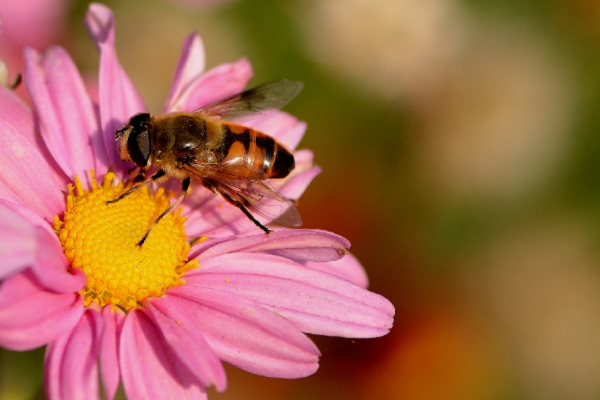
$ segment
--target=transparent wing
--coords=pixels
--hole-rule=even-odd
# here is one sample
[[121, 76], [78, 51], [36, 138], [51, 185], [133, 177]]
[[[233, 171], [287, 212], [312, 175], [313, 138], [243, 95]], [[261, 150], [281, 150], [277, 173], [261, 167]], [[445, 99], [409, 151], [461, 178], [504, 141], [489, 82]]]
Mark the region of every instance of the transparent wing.
[[263, 173], [255, 172], [255, 176], [249, 177], [241, 177], [224, 173], [217, 165], [191, 164], [184, 167], [202, 180], [206, 186], [221, 194], [226, 200], [236, 206], [241, 205], [254, 214], [281, 225], [295, 227], [302, 225], [302, 219], [292, 200], [281, 195], [267, 180]]
[[280, 80], [261, 85], [202, 107], [194, 111], [207, 116], [215, 117], [219, 117], [224, 120], [235, 121], [245, 117], [265, 115], [274, 110], [278, 110], [287, 104], [300, 92], [303, 87], [302, 83], [298, 81], [288, 80]]

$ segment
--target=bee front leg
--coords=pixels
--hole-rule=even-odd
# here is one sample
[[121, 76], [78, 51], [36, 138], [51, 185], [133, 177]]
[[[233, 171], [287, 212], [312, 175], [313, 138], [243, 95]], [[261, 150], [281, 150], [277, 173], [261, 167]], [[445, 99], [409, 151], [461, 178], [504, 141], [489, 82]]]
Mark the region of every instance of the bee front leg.
[[[140, 183], [144, 181], [146, 177], [146, 168], [140, 168], [139, 170], [131, 182], [135, 184]], [[137, 167], [136, 167], [129, 170], [128, 173], [130, 176], [134, 172]]]
[[[162, 168], [150, 177], [144, 180], [139, 184], [132, 187], [117, 198], [116, 199], [107, 201], [106, 204], [112, 204], [117, 202], [121, 200], [140, 188], [152, 182], [165, 176], [167, 174]], [[142, 180], [144, 177], [142, 175]], [[142, 170], [139, 171], [142, 172]], [[145, 169], [144, 172], [145, 175]], [[135, 183], [135, 178], [134, 181]]]

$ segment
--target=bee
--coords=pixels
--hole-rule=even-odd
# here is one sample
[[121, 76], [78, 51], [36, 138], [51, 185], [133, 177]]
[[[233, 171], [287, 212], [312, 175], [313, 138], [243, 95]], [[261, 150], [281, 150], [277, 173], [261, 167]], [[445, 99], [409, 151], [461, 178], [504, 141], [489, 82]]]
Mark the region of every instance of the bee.
[[[265, 84], [215, 102], [190, 112], [175, 112], [158, 115], [143, 112], [132, 116], [124, 126], [116, 131], [120, 158], [124, 161], [133, 163], [140, 171], [133, 181], [135, 185], [115, 199], [106, 203], [110, 204], [119, 201], [144, 185], [164, 179], [173, 178], [181, 180], [181, 196], [159, 215], [138, 244], [142, 245], [155, 225], [166, 215], [178, 206], [190, 192], [192, 178], [239, 209], [259, 228], [267, 234], [272, 232], [254, 217], [253, 213], [282, 225], [295, 227], [302, 225], [302, 220], [295, 206], [295, 201], [280, 194], [270, 183], [271, 179], [286, 178], [295, 167], [294, 155], [275, 139], [264, 133], [233, 121], [260, 116], [281, 108], [291, 101], [304, 86], [300, 81], [281, 80]], [[150, 176], [146, 175], [151, 166], [158, 170]]]

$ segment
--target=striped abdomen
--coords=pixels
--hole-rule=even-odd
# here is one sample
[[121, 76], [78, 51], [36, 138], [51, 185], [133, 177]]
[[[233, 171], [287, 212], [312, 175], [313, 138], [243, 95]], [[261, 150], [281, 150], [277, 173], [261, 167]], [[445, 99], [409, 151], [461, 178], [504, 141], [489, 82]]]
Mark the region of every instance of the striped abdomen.
[[217, 149], [221, 156], [223, 157], [221, 163], [229, 165], [235, 169], [238, 176], [243, 176], [248, 177], [256, 175], [256, 169], [260, 169], [265, 174], [266, 178], [273, 179], [284, 178], [294, 169], [295, 165], [294, 157], [291, 153], [275, 140], [269, 136], [259, 131], [237, 124], [227, 122], [221, 124], [222, 134], [222, 139]]

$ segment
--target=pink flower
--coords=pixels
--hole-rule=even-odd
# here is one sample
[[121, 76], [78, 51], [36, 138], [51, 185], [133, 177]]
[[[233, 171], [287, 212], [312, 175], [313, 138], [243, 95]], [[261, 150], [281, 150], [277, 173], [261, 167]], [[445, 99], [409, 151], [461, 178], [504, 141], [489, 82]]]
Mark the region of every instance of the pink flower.
[[[277, 230], [266, 237], [237, 210], [206, 190], [198, 188], [184, 206], [185, 221], [176, 212], [161, 220], [143, 247], [134, 247], [152, 214], [163, 210], [170, 197], [160, 189], [154, 194], [141, 190], [110, 206], [106, 202], [125, 190], [120, 183], [115, 186], [110, 168], [122, 182], [129, 167], [118, 159], [113, 133], [131, 116], [145, 107], [117, 60], [114, 48], [113, 14], [107, 7], [92, 3], [85, 22], [100, 50], [99, 105], [93, 104], [71, 59], [62, 48], [52, 48], [42, 53], [26, 49], [25, 83], [34, 105], [34, 112], [10, 90], [0, 87], [0, 251], [4, 255], [0, 271], [0, 344], [13, 350], [28, 350], [47, 344], [45, 381], [48, 399], [99, 399], [99, 376], [106, 399], [112, 399], [121, 380], [129, 399], [206, 399], [206, 386], [224, 390], [227, 382], [221, 360], [251, 372], [272, 377], [295, 378], [313, 374], [318, 367], [319, 351], [305, 333], [351, 337], [376, 337], [387, 334], [392, 325], [394, 308], [385, 298], [364, 289], [368, 281], [359, 263], [346, 252], [350, 244], [337, 234], [316, 230]], [[164, 111], [190, 110], [244, 89], [252, 73], [245, 59], [204, 72], [204, 54], [199, 36], [188, 37]], [[251, 123], [294, 150], [304, 132], [305, 124], [281, 111]], [[297, 170], [278, 188], [288, 197], [298, 197], [318, 172], [308, 150], [296, 150]], [[191, 237], [203, 236], [205, 240], [190, 249], [184, 235]]]

